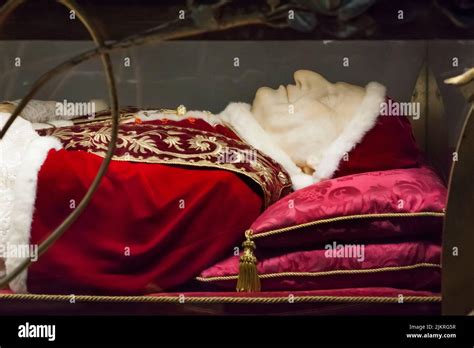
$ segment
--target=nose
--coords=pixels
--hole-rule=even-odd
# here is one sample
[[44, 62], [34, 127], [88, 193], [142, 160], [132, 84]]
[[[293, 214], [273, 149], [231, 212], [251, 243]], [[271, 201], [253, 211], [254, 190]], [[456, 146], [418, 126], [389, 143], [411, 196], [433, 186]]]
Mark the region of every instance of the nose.
[[294, 77], [297, 84], [301, 86], [301, 89], [306, 90], [318, 89], [323, 88], [329, 88], [332, 84], [321, 75], [315, 72], [307, 70], [299, 70], [294, 73]]
[[294, 78], [296, 86], [301, 89], [305, 89], [308, 87], [307, 80], [303, 71], [296, 71], [294, 74]]

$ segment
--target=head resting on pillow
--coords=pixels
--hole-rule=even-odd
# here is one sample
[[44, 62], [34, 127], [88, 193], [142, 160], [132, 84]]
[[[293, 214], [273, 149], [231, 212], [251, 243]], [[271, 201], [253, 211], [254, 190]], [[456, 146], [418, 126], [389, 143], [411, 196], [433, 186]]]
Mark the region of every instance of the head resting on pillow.
[[[420, 154], [412, 133], [410, 122], [406, 116], [381, 115], [381, 107], [388, 101], [385, 92], [385, 87], [376, 82], [369, 82], [365, 88], [341, 82], [331, 83], [319, 74], [306, 70], [299, 70], [294, 73], [295, 83], [275, 89], [264, 87], [257, 90], [252, 106], [242, 103], [232, 103], [219, 115], [236, 130], [243, 139], [278, 162], [285, 168], [292, 178], [294, 188], [298, 189], [329, 178], [363, 172], [419, 166]], [[304, 174], [312, 173], [312, 177]]]
[[273, 136], [281, 147], [299, 167], [304, 168], [305, 172], [314, 172], [322, 159], [323, 153], [340, 134], [359, 108], [365, 96], [365, 88], [341, 82], [331, 83], [319, 74], [308, 70], [299, 70], [294, 73], [294, 83], [274, 89], [263, 87], [257, 91], [252, 107], [252, 113], [264, 130]]

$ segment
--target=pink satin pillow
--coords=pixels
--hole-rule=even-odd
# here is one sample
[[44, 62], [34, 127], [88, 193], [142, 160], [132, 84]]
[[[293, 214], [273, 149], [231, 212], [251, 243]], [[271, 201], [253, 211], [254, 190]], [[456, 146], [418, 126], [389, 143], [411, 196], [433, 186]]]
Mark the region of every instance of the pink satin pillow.
[[[342, 244], [331, 242], [326, 248], [308, 251], [300, 251], [277, 256], [262, 257], [257, 266], [257, 270], [261, 281], [262, 291], [287, 291], [374, 287], [387, 287], [403, 289], [440, 291], [440, 263], [441, 247], [433, 243], [421, 242], [410, 242], [391, 244], [374, 244], [370, 245]], [[197, 279], [203, 286], [216, 287], [228, 290], [235, 290], [239, 268], [239, 256], [233, 256], [203, 271]]]
[[252, 236], [258, 248], [306, 247], [332, 240], [345, 241], [375, 241], [401, 238], [407, 238], [439, 240], [442, 230], [444, 211], [447, 198], [447, 191], [443, 183], [433, 170], [427, 167], [398, 169], [357, 174], [326, 180], [295, 192], [279, 200], [262, 213], [251, 226]]

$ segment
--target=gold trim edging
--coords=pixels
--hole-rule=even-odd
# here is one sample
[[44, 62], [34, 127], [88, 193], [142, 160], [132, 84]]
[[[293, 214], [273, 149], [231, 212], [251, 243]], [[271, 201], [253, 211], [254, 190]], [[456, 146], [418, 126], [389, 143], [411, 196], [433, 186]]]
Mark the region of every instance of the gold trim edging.
[[[219, 304], [223, 303], [236, 304], [266, 304], [289, 303], [289, 296], [273, 297], [228, 297], [224, 296], [200, 297], [194, 296], [184, 297], [184, 302], [182, 296], [106, 296], [80, 295], [51, 295], [29, 294], [0, 294], [0, 301], [10, 300], [31, 301], [46, 301], [69, 302], [73, 297], [76, 302], [88, 302], [131, 303], [144, 303], [201, 304]], [[292, 303], [321, 303], [325, 302], [330, 303], [388, 303], [399, 304], [399, 297], [367, 296], [292, 296]], [[441, 302], [441, 296], [403, 296], [403, 303], [437, 303]]]
[[[415, 264], [404, 266], [395, 266], [370, 269], [346, 270], [336, 270], [320, 272], [287, 272], [275, 273], [259, 274], [259, 278], [263, 279], [285, 277], [319, 277], [332, 275], [345, 274], [365, 274], [386, 272], [395, 271], [409, 270], [426, 267], [427, 268], [437, 268], [441, 269], [441, 264], [424, 263]], [[229, 280], [236, 280], [238, 277], [238, 275], [232, 275], [230, 276], [225, 276], [207, 277], [209, 278], [201, 277], [196, 277], [195, 279], [202, 282], [222, 281]]]
[[[170, 165], [179, 165], [185, 167], [199, 167], [203, 168], [224, 170], [240, 174], [256, 183], [262, 192], [263, 196], [263, 207], [264, 209], [276, 201], [275, 197], [281, 198], [283, 191], [291, 187], [291, 180], [285, 176], [284, 182], [279, 176], [282, 172], [278, 166], [278, 174], [271, 169], [271, 165], [279, 164], [259, 151], [257, 161], [262, 169], [249, 170], [244, 167], [240, 168], [231, 163], [216, 163], [208, 159], [209, 156], [213, 157], [222, 152], [222, 149], [231, 147], [228, 143], [213, 139], [207, 138], [202, 141], [213, 144], [217, 147], [213, 151], [191, 154], [179, 154], [176, 152], [170, 152], [162, 150], [155, 146], [157, 153], [171, 156], [175, 159], [164, 159], [157, 156], [151, 156], [147, 158], [138, 157], [131, 155], [114, 155], [112, 159], [114, 161], [131, 162]], [[80, 132], [72, 132], [73, 126], [61, 127], [53, 129], [49, 129], [45, 131], [46, 135], [53, 136], [64, 142], [68, 142], [63, 144], [65, 149], [77, 149], [85, 139], [89, 142], [93, 139], [100, 143], [101, 140], [95, 140], [98, 134], [102, 137], [104, 130], [110, 127], [109, 121], [98, 121], [101, 125], [99, 130], [93, 130], [89, 128], [85, 128]], [[189, 130], [187, 127], [175, 125], [159, 125], [166, 131], [177, 129], [184, 134]], [[271, 185], [267, 184], [273, 180], [267, 179], [265, 175], [271, 176], [274, 181], [278, 183], [279, 189], [278, 195], [272, 194]], [[219, 133], [197, 129], [193, 129], [193, 131], [212, 137], [220, 136], [226, 138], [226, 136]], [[95, 150], [88, 149], [87, 153], [95, 155], [104, 159], [106, 153], [99, 148]], [[123, 139], [129, 137], [130, 130], [122, 130], [119, 136]], [[142, 132], [141, 137], [146, 136], [150, 133], [159, 133], [159, 130]], [[244, 146], [248, 144], [230, 137], [229, 139]], [[202, 158], [197, 161], [190, 161], [185, 159], [194, 158]], [[139, 124], [134, 127], [147, 126], [147, 124]], [[73, 134], [81, 136], [75, 140]], [[91, 147], [93, 144], [89, 144], [84, 147]], [[133, 137], [134, 141], [137, 141], [134, 134]], [[91, 125], [87, 123], [86, 127]]]
[[388, 213], [366, 214], [360, 214], [344, 216], [340, 216], [332, 218], [325, 219], [313, 221], [287, 227], [277, 229], [269, 231], [256, 234], [252, 233], [249, 238], [252, 240], [286, 232], [300, 228], [310, 227], [316, 225], [327, 223], [357, 219], [381, 218], [388, 217], [386, 218], [395, 217], [416, 217], [421, 216], [444, 217], [446, 213], [440, 212], [415, 212], [413, 213]]

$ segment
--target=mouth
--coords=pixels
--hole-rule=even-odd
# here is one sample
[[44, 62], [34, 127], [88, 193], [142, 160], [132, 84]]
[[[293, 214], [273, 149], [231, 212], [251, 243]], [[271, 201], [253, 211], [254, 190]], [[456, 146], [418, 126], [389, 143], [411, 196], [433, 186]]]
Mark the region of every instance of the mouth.
[[[298, 102], [302, 99], [308, 96], [309, 96], [310, 92], [309, 90], [303, 90], [298, 84], [294, 85], [295, 84], [288, 84], [285, 89], [287, 94], [288, 103], [290, 103], [294, 104]], [[290, 99], [290, 95], [291, 93], [291, 97]]]
[[283, 89], [285, 93], [286, 98], [288, 103], [290, 103], [289, 99], [288, 86], [285, 87], [284, 85], [280, 85], [279, 89]]

